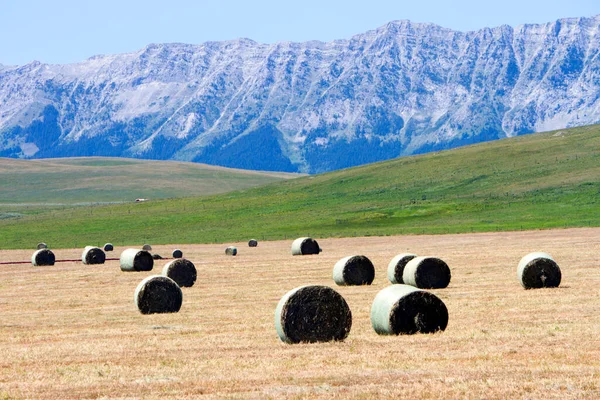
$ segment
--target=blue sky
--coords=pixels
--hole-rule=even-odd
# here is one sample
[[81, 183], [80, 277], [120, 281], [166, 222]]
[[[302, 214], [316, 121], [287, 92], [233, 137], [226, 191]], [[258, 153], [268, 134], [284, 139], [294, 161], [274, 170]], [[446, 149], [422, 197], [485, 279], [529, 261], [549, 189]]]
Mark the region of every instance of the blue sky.
[[479, 0], [362, 0], [306, 0], [295, 2], [268, 0], [171, 0], [167, 1], [109, 0], [0, 0], [0, 64], [20, 65], [36, 60], [49, 63], [68, 63], [81, 61], [96, 54], [109, 54], [135, 51], [151, 43], [178, 42], [191, 43], [247, 37], [263, 43], [282, 41], [330, 40], [345, 38], [380, 26], [392, 20], [407, 19], [417, 22], [431, 22], [452, 29], [466, 31], [506, 24], [514, 26], [524, 23], [543, 23], [566, 17], [592, 16], [600, 13], [600, 0], [507, 0], [490, 2]]

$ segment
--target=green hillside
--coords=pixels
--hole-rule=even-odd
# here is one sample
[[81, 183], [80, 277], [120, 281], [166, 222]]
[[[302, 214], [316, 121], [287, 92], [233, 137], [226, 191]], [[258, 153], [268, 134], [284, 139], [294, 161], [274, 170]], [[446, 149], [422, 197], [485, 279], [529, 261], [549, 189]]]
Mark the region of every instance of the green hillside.
[[20, 218], [11, 218], [0, 221], [0, 248], [27, 248], [42, 240], [54, 247], [70, 247], [111, 241], [116, 244], [225, 242], [250, 239], [280, 239], [306, 235], [313, 237], [509, 230], [600, 225], [597, 215], [600, 211], [600, 125], [524, 136], [430, 154], [403, 158], [320, 175], [304, 177], [220, 195], [61, 210]]

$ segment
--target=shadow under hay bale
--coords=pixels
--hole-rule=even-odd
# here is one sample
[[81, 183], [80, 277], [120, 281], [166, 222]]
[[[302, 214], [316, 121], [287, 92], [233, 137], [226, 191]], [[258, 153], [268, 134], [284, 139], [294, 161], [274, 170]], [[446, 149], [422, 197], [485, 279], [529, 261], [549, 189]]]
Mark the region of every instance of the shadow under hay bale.
[[114, 250], [114, 248], [112, 244], [110, 243], [106, 243], [103, 248], [105, 252], [112, 251]]
[[403, 284], [403, 274], [406, 264], [413, 259], [417, 257], [417, 254], [406, 253], [402, 253], [397, 255], [392, 259], [388, 265], [387, 273], [388, 279], [392, 284]]
[[236, 256], [237, 254], [237, 248], [233, 246], [230, 246], [225, 249], [225, 254], [231, 256]]
[[375, 275], [375, 269], [371, 261], [366, 256], [360, 255], [355, 255], [340, 259], [335, 265], [333, 271], [333, 279], [337, 285], [343, 286], [364, 285], [369, 285], [373, 282]]
[[135, 290], [134, 301], [139, 311], [143, 314], [166, 313], [171, 313], [178, 312], [181, 308], [183, 297], [182, 291], [175, 281], [165, 276], [157, 275], [153, 275], [142, 280]]
[[250, 247], [257, 247], [258, 245], [258, 241], [254, 239], [250, 239], [252, 240], [249, 240], [248, 245]]
[[166, 276], [172, 279], [181, 287], [192, 287], [197, 279], [197, 271], [194, 264], [190, 261], [186, 259], [181, 258], [171, 261], [164, 266], [162, 271], [162, 275]]
[[45, 248], [43, 248], [36, 251], [32, 256], [32, 266], [51, 266], [55, 264], [55, 257], [54, 253], [50, 250]]
[[373, 329], [380, 335], [393, 335], [423, 333], [432, 333], [445, 330], [448, 323], [448, 311], [443, 301], [433, 294], [408, 285], [396, 284], [381, 290], [376, 296], [372, 305], [370, 318]]
[[275, 310], [275, 324], [276, 330], [281, 340], [287, 343], [343, 341], [349, 334], [352, 324], [352, 316], [349, 306], [341, 295], [331, 288], [323, 286], [302, 286], [292, 290], [282, 297]]
[[153, 269], [154, 261], [153, 257], [148, 251], [135, 249], [126, 249], [121, 253], [120, 260], [120, 267], [122, 271], [149, 271]]
[[183, 257], [183, 254], [181, 250], [177, 249], [175, 249], [174, 251], [173, 249], [172, 256], [173, 258], [177, 258], [178, 259]]
[[441, 259], [434, 257], [415, 257], [406, 264], [403, 273], [403, 283], [423, 289], [434, 289], [445, 288], [448, 286], [451, 279], [451, 273], [447, 264]]
[[523, 257], [518, 264], [517, 274], [522, 286], [527, 289], [542, 288], [548, 288], [559, 287], [562, 276], [561, 271], [558, 265], [549, 254], [541, 252], [534, 252]]
[[145, 244], [142, 246], [142, 250], [149, 251], [151, 251], [152, 250], [152, 246], [148, 244]]
[[42, 243], [38, 243], [36, 249], [39, 250], [43, 249], [47, 249], [48, 247], [46, 243], [40, 242]]
[[93, 246], [86, 246], [83, 251], [82, 256], [82, 263], [86, 265], [99, 264], [104, 264], [106, 260], [106, 256], [103, 250], [97, 247]]
[[293, 241], [291, 249], [292, 249], [292, 255], [311, 255], [318, 254], [323, 250], [319, 246], [316, 240], [308, 237], [302, 237], [304, 238], [299, 238]]

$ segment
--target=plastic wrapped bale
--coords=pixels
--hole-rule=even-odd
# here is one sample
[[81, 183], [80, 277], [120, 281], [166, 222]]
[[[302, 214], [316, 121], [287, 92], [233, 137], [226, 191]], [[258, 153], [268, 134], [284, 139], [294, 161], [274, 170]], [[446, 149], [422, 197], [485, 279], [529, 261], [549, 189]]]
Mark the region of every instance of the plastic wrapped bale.
[[237, 248], [233, 246], [230, 246], [225, 249], [225, 253], [226, 255], [235, 256], [237, 255]]
[[172, 257], [178, 259], [183, 257], [183, 254], [181, 250], [179, 249], [174, 249], [172, 253]]
[[333, 278], [336, 284], [342, 286], [365, 285], [369, 285], [373, 282], [375, 275], [375, 269], [371, 261], [366, 256], [360, 255], [353, 255], [341, 259], [334, 265], [333, 274]]
[[106, 243], [103, 248], [105, 252], [112, 251], [114, 250], [114, 248], [112, 244], [110, 243]]
[[179, 258], [169, 262], [164, 266], [162, 271], [162, 275], [166, 276], [172, 279], [181, 287], [189, 287], [193, 286], [197, 278], [197, 271], [194, 265], [190, 260]]
[[388, 279], [392, 284], [403, 284], [403, 274], [406, 264], [413, 259], [417, 257], [417, 254], [406, 253], [402, 253], [397, 255], [392, 259], [388, 265], [387, 273]]
[[319, 246], [316, 240], [308, 237], [302, 237], [304, 238], [299, 238], [293, 241], [292, 246], [292, 255], [309, 255], [318, 254], [323, 250]]
[[352, 323], [352, 315], [349, 307], [344, 298], [334, 290], [325, 286], [303, 286], [291, 290], [280, 299], [275, 311], [275, 325], [279, 338], [287, 343], [343, 341], [349, 334]]
[[151, 251], [152, 251], [152, 246], [148, 244], [145, 244], [142, 246], [142, 250]]
[[143, 250], [135, 249], [126, 249], [121, 253], [120, 260], [120, 266], [122, 271], [149, 271], [153, 269], [154, 261], [152, 254], [147, 251]]
[[139, 311], [143, 314], [166, 313], [171, 313], [178, 312], [181, 308], [183, 297], [181, 289], [174, 280], [168, 277], [160, 275], [154, 275], [146, 278], [140, 282], [135, 291], [134, 300]]
[[55, 256], [53, 252], [48, 249], [44, 248], [36, 251], [32, 256], [32, 266], [51, 266], [55, 264]]
[[86, 265], [99, 264], [104, 264], [106, 260], [106, 256], [103, 250], [97, 247], [93, 246], [86, 246], [83, 251], [82, 256], [82, 263]]
[[434, 289], [445, 288], [448, 286], [451, 279], [451, 273], [447, 264], [441, 259], [434, 257], [415, 257], [406, 264], [403, 273], [403, 283], [423, 289]]
[[248, 246], [251, 247], [257, 247], [258, 245], [258, 241], [255, 239], [251, 239], [250, 241], [249, 239]]
[[381, 335], [393, 335], [423, 333], [432, 333], [445, 330], [448, 323], [448, 311], [443, 301], [433, 294], [409, 285], [395, 284], [383, 289], [376, 295], [371, 308], [371, 323], [374, 330]]
[[518, 264], [517, 272], [518, 278], [522, 286], [527, 289], [538, 288], [544, 288], [559, 287], [562, 275], [559, 266], [549, 254], [541, 252], [534, 252], [523, 257]]
[[47, 244], [43, 242], [41, 242], [37, 244], [36, 248], [37, 250], [46, 249], [48, 248]]

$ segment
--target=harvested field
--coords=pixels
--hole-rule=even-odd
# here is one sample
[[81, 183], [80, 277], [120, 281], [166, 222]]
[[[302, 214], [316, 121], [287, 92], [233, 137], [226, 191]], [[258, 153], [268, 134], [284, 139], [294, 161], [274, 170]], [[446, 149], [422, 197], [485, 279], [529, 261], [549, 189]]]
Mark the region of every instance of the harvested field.
[[[446, 398], [600, 399], [600, 258], [597, 248], [600, 241], [600, 228], [452, 235], [317, 239], [325, 251], [317, 256], [293, 257], [289, 252], [291, 241], [260, 242], [261, 252], [246, 251], [235, 257], [223, 257], [223, 244], [179, 246], [196, 267], [200, 278], [192, 288], [183, 288], [183, 304], [179, 313], [141, 315], [133, 303], [133, 294], [140, 280], [154, 272], [122, 273], [116, 260], [92, 269], [76, 261], [37, 269], [29, 265], [0, 265], [0, 398], [200, 398], [387, 398], [435, 399]], [[370, 324], [370, 308], [376, 294], [389, 284], [386, 273], [390, 258], [402, 252], [439, 256], [452, 267], [452, 280], [447, 289], [430, 290], [448, 306], [449, 322], [445, 332], [429, 335], [377, 336]], [[292, 288], [309, 284], [332, 286], [347, 300], [353, 315], [352, 331], [344, 342], [288, 345], [280, 341], [274, 327], [274, 310], [280, 298]], [[516, 275], [517, 265], [522, 256], [533, 251], [549, 252], [562, 269], [561, 287], [553, 289], [523, 290]], [[331, 268], [341, 257], [356, 252], [368, 256], [377, 271], [373, 285], [338, 287], [331, 281]], [[19, 251], [0, 251], [0, 261], [22, 261], [31, 258], [31, 249]], [[78, 259], [82, 249], [54, 250], [57, 259]], [[168, 255], [176, 244], [152, 246], [154, 251]], [[114, 247], [117, 255], [126, 247]]]

